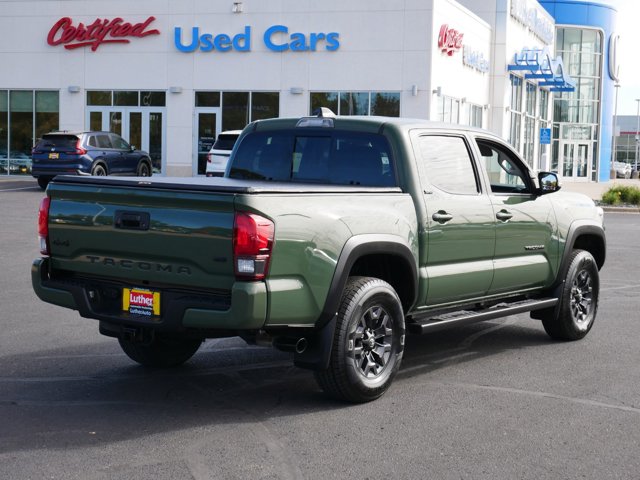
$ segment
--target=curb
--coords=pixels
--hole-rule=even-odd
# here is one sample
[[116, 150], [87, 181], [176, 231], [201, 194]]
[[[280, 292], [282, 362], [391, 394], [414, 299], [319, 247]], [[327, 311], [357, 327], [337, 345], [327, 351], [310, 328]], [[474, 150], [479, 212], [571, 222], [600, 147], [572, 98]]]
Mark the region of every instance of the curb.
[[615, 213], [623, 213], [636, 214], [640, 214], [640, 207], [626, 207], [608, 206], [604, 206], [600, 205], [604, 212]]

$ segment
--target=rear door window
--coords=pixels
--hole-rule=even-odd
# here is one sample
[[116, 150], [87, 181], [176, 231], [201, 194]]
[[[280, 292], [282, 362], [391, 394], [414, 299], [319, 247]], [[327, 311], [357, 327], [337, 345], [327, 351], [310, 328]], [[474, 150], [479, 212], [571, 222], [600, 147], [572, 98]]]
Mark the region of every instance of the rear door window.
[[239, 146], [229, 173], [230, 178], [256, 179], [278, 181], [348, 185], [377, 186], [396, 186], [396, 181], [392, 154], [386, 138], [382, 135], [340, 131], [333, 131], [329, 133], [323, 131], [316, 134], [292, 132], [258, 132], [247, 135]]
[[457, 136], [425, 135], [420, 137], [419, 142], [420, 153], [425, 166], [425, 171], [428, 182], [439, 189], [452, 194], [460, 194], [475, 195], [480, 191], [477, 176], [469, 149], [464, 139]]
[[99, 148], [104, 148], [109, 149], [113, 148], [109, 137], [107, 134], [99, 134], [101, 135], [97, 135], [97, 143]]

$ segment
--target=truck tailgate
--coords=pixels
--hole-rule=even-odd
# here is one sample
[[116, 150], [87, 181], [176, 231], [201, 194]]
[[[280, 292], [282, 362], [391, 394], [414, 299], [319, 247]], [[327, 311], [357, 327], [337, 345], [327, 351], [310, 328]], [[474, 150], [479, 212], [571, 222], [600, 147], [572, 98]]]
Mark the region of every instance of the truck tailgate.
[[73, 272], [101, 278], [126, 281], [138, 286], [162, 286], [198, 288], [210, 290], [230, 290], [234, 280], [232, 241], [234, 217], [234, 193], [190, 190], [149, 182], [148, 188], [140, 188], [137, 181], [128, 186], [120, 180], [117, 185], [97, 181], [67, 182], [62, 179], [51, 184], [48, 191], [51, 198], [49, 222], [49, 234], [52, 270]]

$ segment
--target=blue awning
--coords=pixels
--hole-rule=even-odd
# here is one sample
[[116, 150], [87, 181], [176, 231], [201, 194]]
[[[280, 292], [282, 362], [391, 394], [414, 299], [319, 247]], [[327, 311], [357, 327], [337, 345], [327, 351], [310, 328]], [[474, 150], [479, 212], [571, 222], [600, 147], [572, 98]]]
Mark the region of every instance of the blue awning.
[[508, 65], [508, 71], [525, 71], [525, 79], [535, 79], [539, 80], [538, 85], [544, 87], [550, 87], [550, 91], [559, 92], [570, 92], [575, 91], [575, 82], [569, 75], [565, 73], [562, 58], [559, 56], [553, 59], [548, 49], [528, 49], [524, 48], [520, 53], [516, 53], [514, 57], [514, 63]]

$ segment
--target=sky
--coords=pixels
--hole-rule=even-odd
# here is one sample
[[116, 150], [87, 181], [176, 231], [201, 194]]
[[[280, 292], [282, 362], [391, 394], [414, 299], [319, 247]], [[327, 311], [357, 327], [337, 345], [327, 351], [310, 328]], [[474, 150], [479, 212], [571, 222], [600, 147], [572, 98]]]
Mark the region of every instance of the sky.
[[620, 84], [617, 111], [618, 115], [637, 115], [639, 103], [634, 100], [640, 99], [640, 0], [618, 0], [615, 4], [618, 10], [616, 31], [620, 34], [619, 56], [620, 74]]

